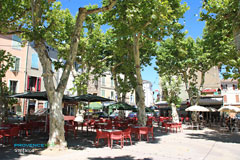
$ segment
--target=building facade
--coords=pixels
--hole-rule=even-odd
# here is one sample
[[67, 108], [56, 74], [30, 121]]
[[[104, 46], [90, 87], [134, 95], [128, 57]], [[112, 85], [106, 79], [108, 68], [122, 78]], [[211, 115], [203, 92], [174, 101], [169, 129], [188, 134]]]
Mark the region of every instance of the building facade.
[[[42, 73], [43, 71], [42, 66], [39, 60], [38, 54], [34, 48], [34, 43], [28, 43], [24, 46], [23, 46], [20, 38], [16, 35], [0, 35], [0, 49], [5, 50], [13, 55], [15, 61], [13, 67], [10, 68], [6, 73], [4, 80], [7, 84], [10, 90], [11, 94], [27, 92], [45, 91], [44, 84], [42, 77]], [[13, 111], [20, 115], [24, 115], [31, 112], [31, 113], [40, 108], [42, 108], [48, 104], [43, 101], [32, 100], [22, 99], [18, 99], [18, 103], [13, 106], [12, 111]], [[54, 61], [57, 60], [57, 51], [52, 48], [53, 47], [48, 46], [49, 57]], [[54, 72], [54, 82], [57, 86], [59, 76], [58, 72]], [[54, 70], [54, 66], [52, 69]]]
[[236, 80], [229, 79], [227, 80], [221, 80], [221, 93], [224, 98], [224, 103], [225, 107], [226, 105], [230, 105], [240, 107], [240, 91], [238, 87], [238, 81]]
[[[111, 72], [106, 72], [105, 71], [104, 76], [99, 77], [98, 80], [93, 80], [93, 75], [90, 79], [88, 87], [88, 93], [94, 94], [98, 94], [96, 95], [100, 96], [111, 99], [115, 101], [117, 101], [117, 95], [115, 89], [114, 80], [113, 80]], [[125, 102], [131, 105], [135, 105], [135, 91], [133, 90], [132, 92], [128, 92], [126, 95], [126, 97]]]
[[153, 106], [154, 104], [154, 100], [152, 88], [152, 83], [150, 81], [144, 80], [143, 81], [143, 88], [145, 96], [145, 106], [148, 107]]

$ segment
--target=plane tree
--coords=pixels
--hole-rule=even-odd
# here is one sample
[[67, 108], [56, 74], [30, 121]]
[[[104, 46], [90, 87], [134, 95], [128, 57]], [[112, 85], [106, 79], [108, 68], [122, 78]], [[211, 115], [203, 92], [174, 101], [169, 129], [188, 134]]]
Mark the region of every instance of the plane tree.
[[[50, 147], [59, 148], [65, 148], [67, 145], [64, 135], [64, 121], [62, 111], [62, 100], [64, 91], [66, 87], [70, 72], [77, 55], [79, 42], [83, 31], [83, 24], [87, 16], [88, 15], [109, 10], [116, 4], [116, 0], [104, 1], [103, 7], [92, 9], [88, 9], [84, 7], [79, 8], [76, 18], [72, 18], [68, 11], [61, 10], [59, 2], [53, 3], [53, 1], [41, 0], [26, 0], [18, 1], [6, 0], [1, 2], [0, 6], [2, 13], [0, 17], [1, 18], [0, 31], [1, 34], [21, 34], [22, 38], [28, 41], [34, 41], [34, 47], [39, 56], [39, 59], [43, 67], [43, 75], [42, 73], [45, 88], [47, 92], [50, 109], [49, 139], [48, 143]], [[63, 71], [59, 83], [55, 87], [52, 69], [52, 61], [48, 53], [49, 48], [47, 44], [54, 46], [55, 43], [58, 44], [57, 48], [61, 54], [61, 47], [64, 51], [65, 46], [69, 48], [65, 61], [62, 63]], [[67, 25], [69, 21], [73, 21], [72, 25]]]
[[208, 50], [203, 46], [206, 42], [202, 39], [197, 38], [196, 42], [192, 37], [185, 38], [185, 33], [178, 33], [177, 35], [167, 39], [159, 45], [159, 50], [157, 56], [157, 68], [156, 68], [160, 76], [169, 75], [173, 76], [181, 77], [186, 89], [191, 105], [197, 105], [199, 101], [201, 92], [205, 81], [205, 74], [214, 66], [218, 64], [215, 58], [211, 53], [207, 52]]
[[222, 67], [226, 69], [223, 73], [224, 78], [231, 78], [239, 80], [240, 74], [240, 16], [240, 4], [239, 0], [216, 0], [218, 1], [212, 0], [204, 0], [202, 6], [203, 10], [200, 15], [202, 21], [206, 21], [205, 34], [205, 38], [207, 42], [205, 44], [208, 48], [212, 54], [214, 54], [219, 61], [219, 67], [223, 66]]
[[[153, 41], [155, 42], [160, 41], [166, 36], [171, 35], [174, 29], [179, 27], [178, 19], [181, 18], [187, 9], [186, 4], [180, 4], [180, 0], [169, 1], [165, 0], [160, 1], [158, 0], [132, 0], [128, 1], [117, 1], [116, 6], [110, 11], [105, 13], [106, 22], [114, 28], [115, 32], [118, 37], [131, 37], [132, 41], [132, 54], [134, 58], [134, 65], [136, 76], [136, 97], [138, 97], [137, 104], [139, 108], [138, 117], [140, 125], [145, 125], [146, 121], [145, 112], [144, 95], [142, 83], [141, 70], [141, 60], [140, 55], [145, 53], [140, 51], [141, 47], [148, 41]], [[149, 54], [144, 56], [149, 57]]]

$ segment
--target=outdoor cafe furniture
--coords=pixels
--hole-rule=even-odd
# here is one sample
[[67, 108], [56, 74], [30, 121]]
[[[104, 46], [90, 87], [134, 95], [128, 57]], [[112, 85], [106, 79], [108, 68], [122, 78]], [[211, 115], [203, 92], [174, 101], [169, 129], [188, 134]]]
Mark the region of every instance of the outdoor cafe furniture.
[[131, 134], [131, 129], [129, 126], [127, 129], [123, 130], [123, 136], [124, 140], [127, 139], [129, 139], [131, 145], [132, 145]]
[[71, 131], [73, 132], [75, 140], [76, 138], [76, 131], [75, 126], [74, 126], [70, 124], [65, 124], [64, 127], [65, 133], [67, 138], [68, 134], [68, 132]]
[[138, 137], [139, 141], [141, 141], [141, 136], [144, 135], [146, 136], [147, 141], [149, 141], [149, 136], [148, 135], [149, 131], [148, 127], [139, 127], [138, 130], [139, 128]]
[[108, 129], [106, 130], [102, 130], [103, 133], [107, 133], [108, 135], [108, 146], [112, 148], [113, 142], [113, 140], [120, 140], [121, 142], [121, 149], [123, 146], [123, 137], [124, 139], [123, 134], [124, 133], [120, 130], [114, 129]]
[[154, 133], [153, 128], [154, 130], [153, 126], [149, 127], [148, 128], [148, 135], [149, 133], [152, 137], [152, 140], [154, 140]]
[[137, 126], [131, 126], [131, 134], [134, 134], [137, 139], [140, 140], [141, 140], [141, 135], [145, 135], [147, 139], [148, 142], [149, 140], [149, 134], [151, 134], [153, 139], [154, 139], [153, 132], [153, 127], [149, 127]]
[[[100, 139], [104, 139], [105, 140], [105, 144], [106, 142], [109, 138], [109, 134], [106, 132], [101, 131], [97, 129], [96, 130], [96, 135], [95, 142], [95, 146], [98, 146], [99, 142]], [[109, 147], [109, 144], [108, 145]]]
[[19, 127], [13, 127], [9, 129], [6, 129], [3, 134], [4, 137], [7, 138], [8, 143], [10, 144], [10, 142], [13, 146], [13, 143], [14, 137], [17, 137], [18, 142], [19, 140]]
[[101, 129], [103, 129], [109, 124], [105, 122], [100, 122], [102, 123], [96, 123], [96, 126]]
[[168, 122], [164, 122], [162, 124], [162, 128], [161, 130], [162, 132], [163, 128], [165, 128], [165, 132], [171, 131], [169, 132], [174, 132], [174, 130], [175, 130], [177, 134], [178, 128], [181, 132], [182, 130], [182, 123], [176, 123]]
[[0, 137], [2, 138], [0, 138], [3, 144], [3, 139], [5, 134], [8, 133], [9, 133], [10, 129], [10, 126], [8, 125], [1, 125], [0, 130]]
[[123, 148], [123, 139], [124, 137], [122, 131], [118, 130], [111, 130], [113, 131], [109, 130], [104, 131], [109, 133], [109, 139], [111, 150], [112, 148], [112, 147], [114, 140], [121, 141], [121, 148]]

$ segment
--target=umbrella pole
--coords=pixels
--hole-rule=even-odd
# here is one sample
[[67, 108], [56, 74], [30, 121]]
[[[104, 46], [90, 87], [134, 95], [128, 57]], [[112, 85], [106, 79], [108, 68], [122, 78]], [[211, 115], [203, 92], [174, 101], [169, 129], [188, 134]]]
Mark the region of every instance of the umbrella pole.
[[90, 104], [88, 100], [88, 114], [87, 127], [87, 136], [88, 134], [88, 128], [89, 116], [89, 104]]

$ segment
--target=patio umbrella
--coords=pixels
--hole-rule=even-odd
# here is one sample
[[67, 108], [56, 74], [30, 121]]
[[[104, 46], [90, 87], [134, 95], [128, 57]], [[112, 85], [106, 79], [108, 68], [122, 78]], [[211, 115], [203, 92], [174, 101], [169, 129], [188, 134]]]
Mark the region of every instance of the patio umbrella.
[[[47, 101], [48, 100], [47, 93], [46, 91], [43, 91], [39, 92], [28, 92], [20, 93], [8, 96], [10, 98], [19, 98], [34, 99]], [[72, 100], [72, 98], [66, 95], [64, 95], [62, 100], [64, 101], [68, 101]], [[46, 130], [47, 124], [46, 122], [45, 125], [45, 132]], [[47, 113], [46, 115], [46, 121], [47, 123]]]
[[192, 105], [194, 106], [191, 106], [185, 109], [185, 111], [189, 111], [198, 112], [210, 112], [208, 111], [210, 110], [205, 107], [196, 105]]
[[[152, 108], [146, 107], [145, 108], [145, 112], [155, 113], [154, 112], [154, 110], [150, 109]], [[132, 110], [133, 112], [137, 112], [138, 110], [138, 108], [133, 108]]]
[[118, 102], [107, 106], [106, 107], [110, 109], [125, 110], [132, 110], [133, 108], [134, 107], [124, 102]]
[[[42, 91], [40, 92], [28, 92], [20, 93], [8, 96], [10, 98], [19, 98], [34, 99], [47, 101], [48, 100], [47, 96], [47, 92], [46, 91]], [[66, 95], [63, 96], [63, 101], [70, 101], [72, 98]]]
[[[90, 103], [91, 102], [100, 102], [109, 101], [113, 101], [113, 100], [102, 97], [95, 95], [90, 94], [86, 94], [84, 95], [83, 95], [72, 97], [72, 100], [75, 101], [79, 101], [88, 102], [88, 107]], [[88, 110], [88, 121], [89, 119], [89, 108]], [[88, 124], [87, 126], [87, 136], [88, 134]]]
[[224, 106], [219, 109], [217, 110], [220, 112], [231, 112], [236, 113], [240, 112], [240, 108], [239, 108], [235, 106]]
[[209, 111], [210, 112], [217, 112], [218, 110], [216, 108], [210, 107], [206, 107]]

